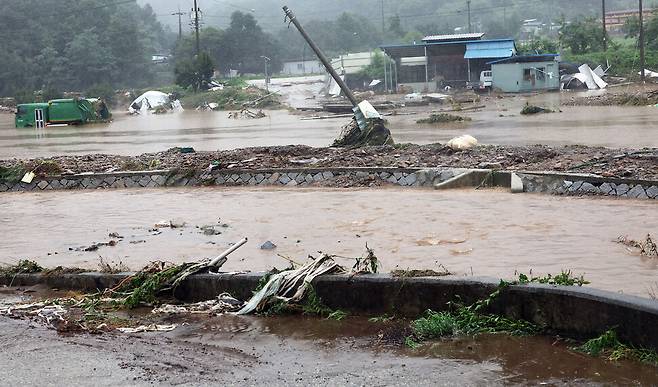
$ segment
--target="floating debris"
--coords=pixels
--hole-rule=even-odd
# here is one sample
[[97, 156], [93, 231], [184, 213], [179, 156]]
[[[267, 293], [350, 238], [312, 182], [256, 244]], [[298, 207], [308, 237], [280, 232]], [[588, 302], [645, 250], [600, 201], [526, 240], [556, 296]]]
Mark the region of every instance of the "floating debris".
[[415, 121], [419, 124], [433, 124], [446, 123], [459, 122], [469, 121], [473, 120], [469, 117], [465, 117], [451, 114], [447, 113], [433, 113], [428, 118], [422, 119]]
[[617, 243], [622, 244], [631, 248], [634, 248], [639, 250], [640, 255], [653, 258], [658, 258], [658, 248], [656, 244], [653, 240], [650, 234], [648, 234], [645, 240], [638, 241], [631, 239], [627, 236], [622, 236], [618, 237]]

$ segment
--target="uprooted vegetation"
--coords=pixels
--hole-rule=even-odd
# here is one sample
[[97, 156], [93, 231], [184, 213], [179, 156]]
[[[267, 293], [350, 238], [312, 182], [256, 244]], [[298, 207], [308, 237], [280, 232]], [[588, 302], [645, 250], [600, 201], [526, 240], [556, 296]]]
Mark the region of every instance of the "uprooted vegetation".
[[182, 106], [188, 109], [194, 109], [200, 106], [205, 106], [209, 104], [217, 104], [217, 110], [239, 110], [244, 107], [265, 108], [277, 108], [281, 106], [279, 99], [276, 95], [252, 86], [246, 87], [227, 87], [222, 90], [203, 92], [186, 96], [181, 99]]
[[350, 123], [343, 127], [339, 137], [333, 142], [332, 147], [337, 147], [356, 148], [368, 146], [378, 146], [389, 145], [391, 146], [395, 144], [392, 136], [390, 130], [385, 127], [383, 119], [369, 119], [364, 130], [361, 129], [354, 118]]
[[530, 275], [519, 273], [517, 284], [524, 284], [535, 283], [552, 285], [571, 286], [582, 286], [591, 283], [585, 279], [584, 276], [575, 276], [570, 270], [566, 271], [562, 270], [561, 273], [555, 275], [549, 274], [538, 277], [533, 277], [531, 272]]
[[[317, 275], [350, 273], [354, 275], [376, 271], [379, 261], [370, 247], [363, 257], [356, 258], [354, 266], [348, 271], [334, 262], [334, 256], [323, 254], [317, 258], [312, 257], [308, 263], [300, 267], [292, 267], [283, 271], [275, 271], [263, 278], [252, 298], [247, 302], [237, 300], [228, 294], [222, 294], [218, 298], [200, 303], [183, 305], [165, 303], [175, 299], [174, 293], [177, 287], [191, 275], [204, 272], [216, 272], [226, 261], [228, 255], [247, 242], [246, 238], [216, 258], [178, 265], [156, 262], [150, 264], [138, 272], [128, 276], [115, 286], [100, 292], [77, 297], [51, 300], [29, 304], [0, 308], [0, 314], [20, 318], [38, 318], [48, 326], [59, 331], [75, 331], [96, 332], [117, 329], [127, 332], [151, 330], [174, 330], [176, 325], [158, 326], [153, 324], [134, 327], [140, 322], [129, 320], [117, 320], [115, 313], [123, 309], [159, 306], [152, 310], [154, 314], [201, 313], [217, 314], [226, 313], [248, 314], [255, 313], [266, 315], [286, 313], [299, 313], [322, 316], [329, 319], [342, 320], [348, 315], [345, 311], [331, 309], [324, 304], [310, 283]], [[11, 274], [44, 271], [35, 262], [22, 261], [17, 265], [7, 269], [2, 273]], [[116, 266], [103, 261], [100, 268], [107, 267], [114, 272]]]
[[554, 113], [554, 111], [550, 109], [537, 106], [526, 103], [526, 104], [523, 108], [520, 113], [522, 115], [531, 115], [545, 113]]
[[0, 267], [0, 275], [5, 276], [11, 276], [21, 274], [41, 273], [46, 270], [36, 262], [29, 260], [19, 260], [16, 264], [12, 265], [7, 265]]
[[658, 258], [658, 247], [649, 233], [644, 240], [639, 241], [631, 239], [627, 236], [619, 236], [617, 242], [637, 251], [638, 251], [641, 256], [652, 258]]
[[428, 118], [422, 119], [415, 121], [419, 124], [433, 124], [450, 123], [470, 121], [473, 120], [469, 117], [465, 117], [457, 115], [453, 115], [448, 113], [432, 113]]

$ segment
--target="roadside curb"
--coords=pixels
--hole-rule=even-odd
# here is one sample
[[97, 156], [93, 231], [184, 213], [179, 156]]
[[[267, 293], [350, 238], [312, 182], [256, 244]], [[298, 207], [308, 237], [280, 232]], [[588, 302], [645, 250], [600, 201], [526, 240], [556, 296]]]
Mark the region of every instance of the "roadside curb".
[[[211, 186], [226, 187], [244, 186], [265, 187], [311, 187], [315, 186], [366, 187], [381, 184], [418, 188], [437, 187], [441, 189], [477, 187], [510, 187], [513, 174], [519, 177], [523, 186], [522, 192], [530, 192], [572, 196], [592, 195], [642, 199], [658, 199], [658, 181], [610, 178], [595, 175], [538, 171], [509, 171], [489, 169], [472, 169], [441, 167], [433, 168], [364, 168], [302, 168], [243, 170], [158, 170], [40, 177], [29, 183], [0, 181], [0, 192], [36, 192], [57, 190], [150, 188]], [[516, 189], [519, 193], [521, 188], [517, 181]]]
[[[549, 332], [573, 338], [584, 339], [597, 336], [614, 327], [621, 340], [634, 345], [658, 350], [658, 301], [584, 287], [573, 287], [529, 284], [509, 286], [490, 305], [490, 312], [513, 318], [526, 320], [546, 328]], [[428, 309], [438, 311], [446, 309], [447, 303], [458, 299], [469, 304], [485, 298], [498, 288], [499, 281], [491, 278], [461, 277], [454, 276], [413, 278], [393, 277], [387, 274], [372, 275], [327, 275], [316, 278], [313, 282], [314, 290], [327, 306], [356, 313], [373, 314], [390, 314], [416, 318]], [[176, 289], [176, 298], [191, 302], [211, 299], [225, 291], [240, 299], [247, 300], [265, 273], [247, 273], [243, 274], [204, 274], [191, 276]], [[114, 286], [131, 274], [82, 273], [78, 274], [23, 274], [0, 277], [0, 285], [23, 287], [41, 284], [54, 288], [87, 291], [98, 291]]]

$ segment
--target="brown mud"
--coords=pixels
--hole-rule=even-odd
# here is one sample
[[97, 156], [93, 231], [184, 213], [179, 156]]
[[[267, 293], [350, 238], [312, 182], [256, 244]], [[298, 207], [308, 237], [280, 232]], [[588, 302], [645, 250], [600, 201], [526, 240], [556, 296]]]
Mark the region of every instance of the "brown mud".
[[[19, 383], [47, 385], [81, 383], [99, 385], [195, 384], [304, 385], [389, 385], [393, 384], [438, 385], [518, 385], [539, 384], [562, 385], [631, 384], [650, 385], [658, 383], [656, 367], [625, 361], [611, 363], [575, 352], [564, 342], [546, 337], [513, 337], [505, 335], [486, 335], [429, 342], [413, 350], [400, 343], [409, 321], [395, 319], [384, 322], [373, 322], [364, 317], [352, 316], [336, 321], [307, 316], [193, 316], [145, 317], [161, 324], [178, 324], [174, 331], [163, 333], [124, 334], [114, 331], [97, 334], [58, 334], [34, 321], [23, 321], [0, 317], [0, 338], [4, 343], [4, 355], [0, 360], [0, 373], [8, 386]], [[0, 291], [0, 303], [14, 303], [23, 297], [18, 292]]]

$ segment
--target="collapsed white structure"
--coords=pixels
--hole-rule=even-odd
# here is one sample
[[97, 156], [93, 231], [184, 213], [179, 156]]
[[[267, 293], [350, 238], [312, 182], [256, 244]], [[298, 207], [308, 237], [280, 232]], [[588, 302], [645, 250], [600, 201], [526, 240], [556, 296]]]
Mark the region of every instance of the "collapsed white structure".
[[178, 111], [182, 111], [183, 109], [179, 100], [173, 100], [169, 94], [157, 91], [148, 91], [143, 94], [133, 101], [128, 109], [131, 114], [147, 114], [151, 111], [159, 108], [163, 108], [167, 110]]

